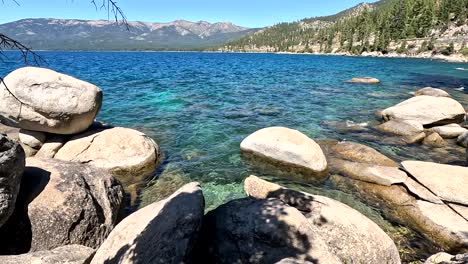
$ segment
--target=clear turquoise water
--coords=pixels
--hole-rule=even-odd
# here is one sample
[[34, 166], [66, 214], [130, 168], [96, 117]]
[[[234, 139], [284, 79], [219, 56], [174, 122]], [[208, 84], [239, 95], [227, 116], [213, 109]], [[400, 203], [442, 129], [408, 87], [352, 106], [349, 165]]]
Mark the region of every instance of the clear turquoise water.
[[[468, 68], [468, 64], [458, 64], [416, 59], [390, 59], [300, 55], [250, 54], [108, 52], [42, 52], [43, 56], [49, 64], [45, 66], [96, 84], [104, 90], [104, 105], [97, 119], [116, 126], [131, 127], [146, 133], [159, 143], [164, 153], [163, 163], [153, 178], [143, 184], [140, 194], [144, 204], [160, 198], [185, 182], [200, 181], [203, 185], [208, 210], [226, 201], [242, 196], [242, 179], [251, 174], [261, 175], [285, 185], [315, 193], [325, 194], [349, 204], [370, 216], [382, 226], [393, 228], [381, 216], [379, 209], [366, 206], [354, 194], [337, 190], [329, 183], [317, 186], [295, 182], [287, 179], [281, 173], [252, 166], [241, 158], [239, 148], [241, 140], [258, 129], [270, 126], [284, 126], [296, 129], [315, 139], [328, 138], [355, 141], [367, 144], [398, 160], [410, 158], [455, 163], [464, 162], [464, 152], [456, 149], [443, 150], [436, 152], [420, 147], [401, 146], [371, 130], [372, 125], [378, 124], [373, 113], [410, 97], [410, 92], [426, 86], [446, 88], [452, 95], [466, 105], [468, 101], [464, 92], [453, 88], [468, 87], [468, 71], [462, 71], [455, 68]], [[350, 84], [343, 82], [357, 76], [372, 76], [380, 79], [382, 84], [373, 86]], [[368, 123], [368, 130], [352, 132], [334, 124], [346, 122]], [[3, 61], [0, 65], [0, 72], [3, 76], [21, 65], [12, 59]]]

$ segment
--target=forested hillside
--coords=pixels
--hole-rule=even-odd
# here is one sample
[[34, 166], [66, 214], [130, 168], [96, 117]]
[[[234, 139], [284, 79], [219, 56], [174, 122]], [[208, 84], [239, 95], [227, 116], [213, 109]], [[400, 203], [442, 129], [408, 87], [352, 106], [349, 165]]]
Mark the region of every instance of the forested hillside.
[[467, 16], [468, 12], [468, 0], [384, 0], [369, 4], [362, 4], [333, 16], [306, 19], [292, 23], [281, 23], [227, 44], [222, 50], [241, 51], [294, 52], [348, 53], [359, 54], [366, 52], [379, 52], [383, 53], [394, 52], [421, 52], [432, 51], [446, 54], [458, 51], [462, 52], [468, 36]]

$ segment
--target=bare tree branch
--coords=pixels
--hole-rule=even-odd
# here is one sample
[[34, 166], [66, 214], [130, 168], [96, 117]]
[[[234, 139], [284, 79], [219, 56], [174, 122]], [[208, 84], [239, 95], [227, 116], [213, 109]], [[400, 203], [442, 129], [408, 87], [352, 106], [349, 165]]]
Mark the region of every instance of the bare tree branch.
[[[103, 9], [107, 10], [108, 14], [108, 19], [109, 21], [112, 13], [113, 18], [118, 25], [120, 23], [125, 26], [127, 30], [130, 30], [129, 26], [128, 21], [122, 9], [117, 5], [117, 1], [113, 0], [102, 0], [102, 2], [99, 8], [99, 9]], [[91, 2], [95, 7], [97, 11], [98, 8], [96, 1], [96, 0], [91, 0]]]
[[5, 53], [3, 52], [6, 50], [16, 50], [20, 52], [23, 60], [25, 64], [29, 64], [30, 61], [37, 65], [39, 65], [42, 63], [46, 63], [44, 59], [30, 48], [26, 46], [20, 42], [5, 35], [1, 33], [0, 34], [0, 61], [1, 59], [6, 57]]
[[[10, 0], [12, 1], [19, 6], [21, 5], [15, 0]], [[5, 3], [4, 0], [2, 0], [3, 5]]]

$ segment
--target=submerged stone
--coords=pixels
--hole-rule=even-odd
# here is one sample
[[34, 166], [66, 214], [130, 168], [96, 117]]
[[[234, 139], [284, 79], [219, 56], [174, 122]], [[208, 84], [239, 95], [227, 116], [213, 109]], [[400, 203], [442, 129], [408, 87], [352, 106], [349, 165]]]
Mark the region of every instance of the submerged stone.
[[370, 84], [376, 84], [380, 83], [380, 80], [376, 78], [368, 77], [355, 77], [357, 78], [353, 78], [347, 82], [351, 83], [355, 83]]

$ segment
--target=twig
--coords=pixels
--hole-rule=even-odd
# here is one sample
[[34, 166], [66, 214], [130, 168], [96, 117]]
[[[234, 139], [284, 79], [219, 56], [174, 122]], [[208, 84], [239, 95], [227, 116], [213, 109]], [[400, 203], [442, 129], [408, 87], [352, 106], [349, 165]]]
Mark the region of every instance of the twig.
[[[122, 9], [117, 5], [117, 1], [113, 0], [102, 0], [102, 4], [100, 5], [99, 9], [103, 9], [107, 10], [108, 14], [108, 18], [109, 20], [112, 12], [112, 14], [113, 18], [118, 25], [120, 21], [124, 25], [128, 31], [129, 30], [130, 30], [129, 26], [128, 21]], [[91, 2], [95, 7], [97, 11], [98, 8], [96, 1], [96, 0], [91, 0]]]
[[5, 50], [15, 50], [20, 51], [20, 52], [25, 64], [29, 64], [29, 59], [32, 58], [34, 64], [39, 65], [42, 63], [47, 64], [45, 60], [38, 54], [31, 49], [20, 42], [5, 35], [1, 33], [0, 34], [0, 53], [3, 57], [7, 57], [4, 53]]

